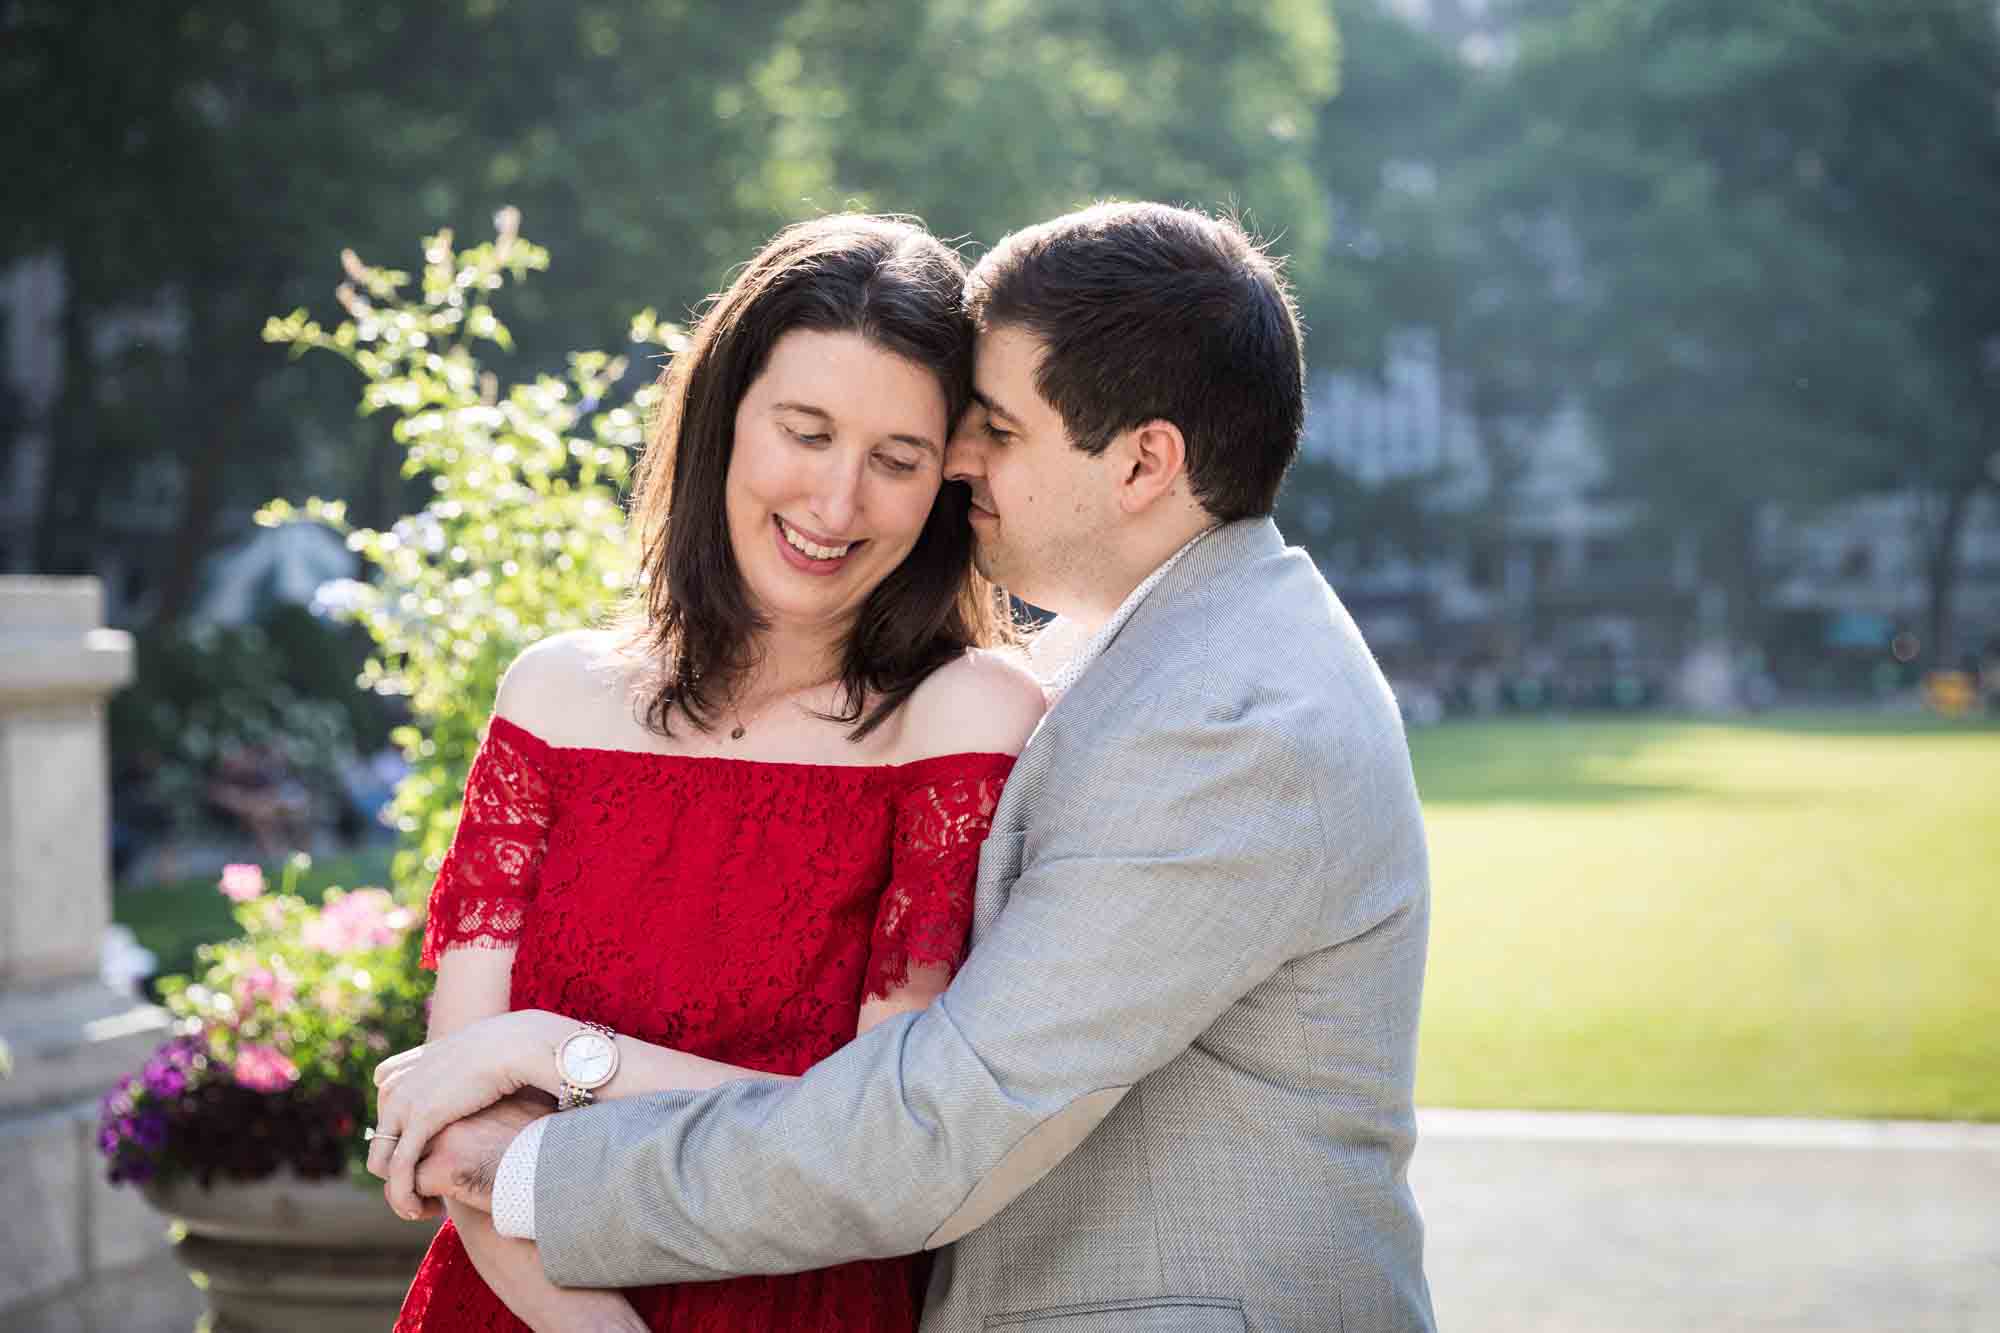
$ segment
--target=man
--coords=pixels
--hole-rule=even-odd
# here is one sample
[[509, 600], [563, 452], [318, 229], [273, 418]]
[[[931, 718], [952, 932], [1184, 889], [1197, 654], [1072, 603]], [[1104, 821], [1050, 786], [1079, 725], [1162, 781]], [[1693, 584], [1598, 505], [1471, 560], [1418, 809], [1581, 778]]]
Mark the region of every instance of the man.
[[[1391, 695], [1350, 620], [1304, 554], [1286, 549], [1268, 516], [1303, 426], [1302, 360], [1296, 315], [1276, 269], [1233, 224], [1158, 205], [1104, 205], [1011, 235], [975, 268], [968, 295], [980, 329], [976, 405], [950, 447], [946, 474], [970, 486], [981, 568], [1022, 599], [1062, 615], [1042, 645], [1082, 644], [1050, 681], [1056, 700], [1010, 777], [981, 858], [972, 955], [940, 1000], [876, 1027], [796, 1081], [741, 1080], [710, 1091], [624, 1099], [539, 1121], [500, 1165], [498, 1226], [537, 1240], [548, 1276], [561, 1285], [624, 1286], [798, 1270], [946, 1245], [933, 1272], [924, 1329], [1431, 1329], [1418, 1215], [1404, 1173], [1415, 1135], [1411, 1088], [1428, 914], [1427, 856], [1406, 747]], [[480, 1205], [512, 1125], [474, 1118], [440, 1138], [419, 1184]]]

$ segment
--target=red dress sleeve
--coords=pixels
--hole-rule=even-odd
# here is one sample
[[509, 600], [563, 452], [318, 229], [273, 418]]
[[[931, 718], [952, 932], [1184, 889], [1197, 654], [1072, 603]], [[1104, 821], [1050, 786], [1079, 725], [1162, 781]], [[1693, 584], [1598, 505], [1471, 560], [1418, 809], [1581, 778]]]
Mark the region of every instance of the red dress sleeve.
[[913, 781], [897, 796], [890, 881], [877, 909], [863, 999], [882, 998], [907, 982], [912, 965], [940, 965], [955, 972], [964, 959], [973, 913], [973, 895], [980, 848], [990, 829], [992, 815], [1013, 759], [1006, 755], [954, 755], [912, 765]]
[[552, 819], [551, 791], [545, 771], [549, 748], [535, 736], [504, 718], [495, 717], [469, 771], [459, 824], [430, 896], [421, 962], [434, 969], [443, 953], [459, 947], [507, 948], [518, 945], [527, 906], [534, 896]]

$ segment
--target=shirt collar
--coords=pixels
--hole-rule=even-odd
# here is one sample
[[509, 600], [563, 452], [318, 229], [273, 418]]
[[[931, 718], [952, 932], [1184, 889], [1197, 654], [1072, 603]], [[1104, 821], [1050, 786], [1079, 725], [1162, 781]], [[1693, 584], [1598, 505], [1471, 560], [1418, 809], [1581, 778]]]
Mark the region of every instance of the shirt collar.
[[1071, 688], [1108, 646], [1132, 615], [1167, 574], [1192, 548], [1217, 529], [1212, 526], [1195, 535], [1136, 586], [1104, 624], [1079, 647], [1069, 650], [1077, 634], [1072, 623], [1059, 618], [1038, 634], [1031, 649], [1031, 661], [1051, 704]]

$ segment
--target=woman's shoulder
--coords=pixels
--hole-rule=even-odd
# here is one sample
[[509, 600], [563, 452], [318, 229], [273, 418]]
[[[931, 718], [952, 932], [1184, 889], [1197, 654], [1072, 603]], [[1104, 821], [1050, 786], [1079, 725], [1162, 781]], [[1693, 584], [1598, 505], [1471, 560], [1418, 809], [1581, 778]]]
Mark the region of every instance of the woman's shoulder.
[[622, 635], [610, 630], [572, 630], [549, 636], [528, 646], [516, 657], [501, 679], [493, 712], [550, 743], [561, 744], [575, 732], [580, 719], [625, 696], [633, 662]]
[[1002, 649], [968, 649], [927, 677], [909, 697], [901, 745], [911, 760], [958, 753], [1018, 754], [1047, 710], [1046, 696], [1020, 653]]

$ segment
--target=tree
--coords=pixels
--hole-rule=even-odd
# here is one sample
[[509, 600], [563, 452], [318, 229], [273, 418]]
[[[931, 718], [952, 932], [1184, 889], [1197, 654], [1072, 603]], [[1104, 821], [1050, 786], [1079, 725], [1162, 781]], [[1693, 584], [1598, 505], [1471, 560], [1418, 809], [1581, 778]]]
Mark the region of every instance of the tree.
[[[266, 311], [299, 305], [343, 246], [378, 251], [398, 238], [518, 202], [571, 261], [525, 313], [536, 338], [519, 352], [546, 361], [571, 343], [614, 334], [639, 304], [689, 304], [782, 219], [735, 198], [735, 181], [762, 168], [763, 126], [714, 114], [715, 100], [744, 77], [788, 3], [566, 7], [469, 0], [412, 7], [383, 0], [201, 0], [147, 7], [29, 2], [9, 7], [0, 82], [20, 114], [7, 118], [9, 161], [23, 164], [22, 208], [0, 230], [0, 259], [54, 251], [66, 273], [64, 391], [35, 564], [46, 571], [88, 568], [103, 537], [104, 507], [159, 484], [150, 460], [167, 460], [173, 523], [159, 563], [158, 610], [170, 619], [184, 606], [223, 512], [281, 488], [358, 496], [377, 516], [401, 511], [394, 451], [354, 425], [331, 375], [282, 376], [255, 336]], [[147, 340], [108, 362], [96, 345], [116, 313], [156, 305], [172, 308], [182, 325], [179, 339]]]
[[2000, 138], [1991, 109], [2000, 87], [2000, 28], [1984, 0], [1775, 0], [1750, 6], [1721, 0], [1587, 0], [1571, 6], [1526, 5], [1519, 55], [1484, 102], [1493, 164], [1479, 198], [1487, 218], [1535, 241], [1550, 333], [1550, 362], [1587, 402], [1627, 487], [1678, 526], [1701, 535], [1715, 573], [1734, 576], [1737, 627], [1754, 632], [1762, 577], [1756, 566], [1758, 516], [1771, 500], [1807, 505], [1890, 486], [1937, 498], [1930, 576], [1931, 649], [1946, 650], [1962, 520], [2000, 442], [2000, 292], [1987, 275], [2000, 270]]
[[[90, 569], [116, 512], [147, 505], [168, 515], [147, 561], [161, 617], [184, 608], [200, 561], [236, 515], [272, 491], [347, 496], [366, 522], [407, 508], [398, 452], [349, 414], [336, 376], [312, 370], [282, 376], [255, 334], [264, 312], [301, 305], [343, 247], [378, 254], [404, 236], [475, 222], [513, 203], [562, 264], [549, 281], [522, 294], [520, 361], [546, 366], [570, 346], [607, 341], [642, 304], [680, 316], [783, 222], [831, 208], [860, 206], [922, 213], [943, 232], [986, 237], [1106, 194], [1138, 194], [1241, 209], [1296, 260], [1296, 278], [1309, 288], [1325, 251], [1326, 207], [1310, 158], [1318, 108], [1334, 91], [1337, 40], [1327, 0], [1260, 0], [1189, 7], [1116, 0], [1085, 6], [1026, 6], [994, 0], [899, 0], [865, 9], [832, 0], [745, 0], [727, 7], [631, 1], [572, 6], [501, 0], [188, 0], [170, 7], [22, 0], [0, 11], [0, 87], [18, 114], [0, 118], [22, 208], [0, 220], [0, 261], [53, 253], [66, 273], [64, 402], [42, 497], [34, 567], [53, 572]], [[111, 337], [129, 311], [158, 311], [161, 335]]]
[[1325, 546], [1395, 550], [1417, 558], [1442, 550], [1489, 546], [1502, 539], [1531, 447], [1562, 398], [1539, 349], [1544, 329], [1538, 273], [1525, 260], [1519, 235], [1489, 226], [1476, 196], [1488, 146], [1478, 142], [1479, 73], [1441, 38], [1374, 0], [1349, 0], [1339, 6], [1343, 60], [1340, 95], [1322, 107], [1314, 145], [1315, 174], [1330, 201], [1331, 233], [1317, 282], [1303, 293], [1313, 366], [1379, 376], [1398, 337], [1420, 332], [1434, 349], [1447, 416], [1468, 419], [1484, 455], [1480, 486], [1445, 469], [1404, 476], [1387, 485], [1369, 485], [1323, 460], [1307, 460], [1292, 477], [1294, 519], [1317, 512], [1334, 520]]
[[1310, 154], [1319, 107], [1335, 92], [1339, 42], [1326, 0], [1246, 0], [1242, 3], [1162, 6], [1147, 0], [1104, 0], [1092, 5], [1028, 6], [991, 0], [898, 0], [863, 8], [837, 0], [804, 0], [751, 80], [782, 141], [798, 147], [776, 160], [779, 173], [755, 183], [771, 207], [856, 205], [920, 214], [941, 234], [996, 239], [1002, 232], [1105, 197], [1140, 197], [1240, 210], [1252, 227], [1275, 239], [1309, 281], [1323, 247], [1327, 213]]

